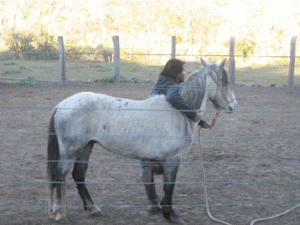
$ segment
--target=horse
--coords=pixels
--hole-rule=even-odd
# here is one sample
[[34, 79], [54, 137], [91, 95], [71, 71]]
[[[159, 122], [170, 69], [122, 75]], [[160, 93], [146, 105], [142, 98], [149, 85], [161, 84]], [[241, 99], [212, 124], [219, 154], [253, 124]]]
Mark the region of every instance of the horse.
[[[100, 208], [94, 203], [85, 184], [85, 177], [92, 148], [97, 143], [110, 152], [130, 158], [142, 160], [144, 172], [142, 178], [148, 198], [151, 204], [151, 211], [162, 211], [163, 217], [172, 222], [180, 223], [184, 222], [175, 212], [172, 207], [172, 197], [175, 185], [176, 175], [182, 158], [189, 150], [193, 141], [195, 131], [197, 124], [181, 112], [173, 108], [166, 100], [165, 95], [155, 95], [143, 100], [134, 100], [114, 97], [100, 93], [82, 92], [63, 99], [53, 110], [50, 121], [47, 154], [47, 174], [49, 186], [49, 217], [58, 220], [66, 217], [66, 175], [74, 164], [72, 175], [85, 209], [93, 215], [101, 212]], [[180, 94], [189, 105], [200, 110], [202, 115], [205, 110], [208, 99], [212, 102], [216, 109], [231, 113], [236, 109], [237, 102], [229, 76], [224, 67], [226, 59], [220, 63], [209, 63], [201, 59], [202, 67], [197, 71], [191, 74], [186, 81], [182, 84]], [[163, 184], [164, 195], [159, 204], [154, 182], [154, 173], [163, 175]]]

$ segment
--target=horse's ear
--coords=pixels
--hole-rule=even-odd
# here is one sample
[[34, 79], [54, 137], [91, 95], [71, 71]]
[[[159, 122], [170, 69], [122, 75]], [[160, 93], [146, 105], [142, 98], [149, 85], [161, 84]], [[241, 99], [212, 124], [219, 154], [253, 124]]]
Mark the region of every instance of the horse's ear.
[[206, 61], [201, 58], [201, 62], [204, 67], [209, 67], [209, 63], [206, 62]]
[[225, 65], [226, 59], [225, 59], [220, 63], [219, 62], [218, 67], [221, 69], [223, 69]]

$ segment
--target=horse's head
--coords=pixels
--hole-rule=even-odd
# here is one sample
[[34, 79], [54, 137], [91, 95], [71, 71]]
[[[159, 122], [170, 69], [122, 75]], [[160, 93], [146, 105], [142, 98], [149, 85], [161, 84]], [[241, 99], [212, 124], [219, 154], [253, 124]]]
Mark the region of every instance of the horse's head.
[[218, 64], [212, 63], [211, 64], [201, 59], [202, 64], [207, 75], [207, 89], [209, 94], [209, 98], [212, 102], [217, 110], [224, 110], [228, 113], [232, 113], [238, 105], [235, 94], [234, 93], [232, 84], [227, 72], [224, 68], [225, 64], [225, 60]]

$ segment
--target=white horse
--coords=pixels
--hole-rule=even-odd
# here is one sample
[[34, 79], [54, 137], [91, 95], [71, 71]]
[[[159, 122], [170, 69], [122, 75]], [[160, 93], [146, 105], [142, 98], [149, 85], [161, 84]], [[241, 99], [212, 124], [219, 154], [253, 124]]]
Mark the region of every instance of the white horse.
[[[189, 150], [193, 140], [196, 123], [174, 108], [167, 102], [165, 96], [152, 96], [144, 100], [134, 100], [112, 97], [107, 95], [84, 92], [74, 95], [60, 102], [53, 111], [50, 123], [48, 146], [48, 168], [50, 216], [58, 220], [66, 216], [65, 203], [66, 199], [65, 190], [65, 179], [68, 172], [74, 163], [72, 175], [77, 185], [78, 191], [84, 203], [84, 209], [89, 211], [93, 214], [100, 212], [99, 208], [95, 205], [88, 191], [84, 182], [90, 154], [95, 143], [99, 144], [108, 151], [130, 158], [141, 159], [145, 162], [143, 180], [148, 197], [152, 205], [152, 210], [162, 210], [163, 216], [167, 219], [174, 222], [181, 222], [180, 217], [172, 210], [172, 197], [177, 172], [181, 159]], [[225, 60], [219, 64], [210, 64], [201, 59], [203, 67], [194, 73], [182, 84], [181, 95], [192, 107], [205, 111], [207, 100], [211, 100], [218, 110], [222, 109], [229, 113], [233, 112], [237, 104], [228, 75], [224, 68]], [[164, 195], [159, 205], [154, 184], [153, 173], [163, 174], [164, 180]]]

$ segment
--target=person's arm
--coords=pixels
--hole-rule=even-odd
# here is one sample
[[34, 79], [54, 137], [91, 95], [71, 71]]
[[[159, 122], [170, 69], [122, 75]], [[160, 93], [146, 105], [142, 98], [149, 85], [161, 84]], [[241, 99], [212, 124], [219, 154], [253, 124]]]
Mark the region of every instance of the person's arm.
[[175, 108], [182, 111], [182, 113], [186, 114], [188, 117], [196, 122], [198, 122], [201, 117], [199, 113], [194, 108], [190, 107], [180, 95], [179, 92], [180, 87], [176, 85], [174, 85], [168, 89], [166, 95], [166, 100]]

